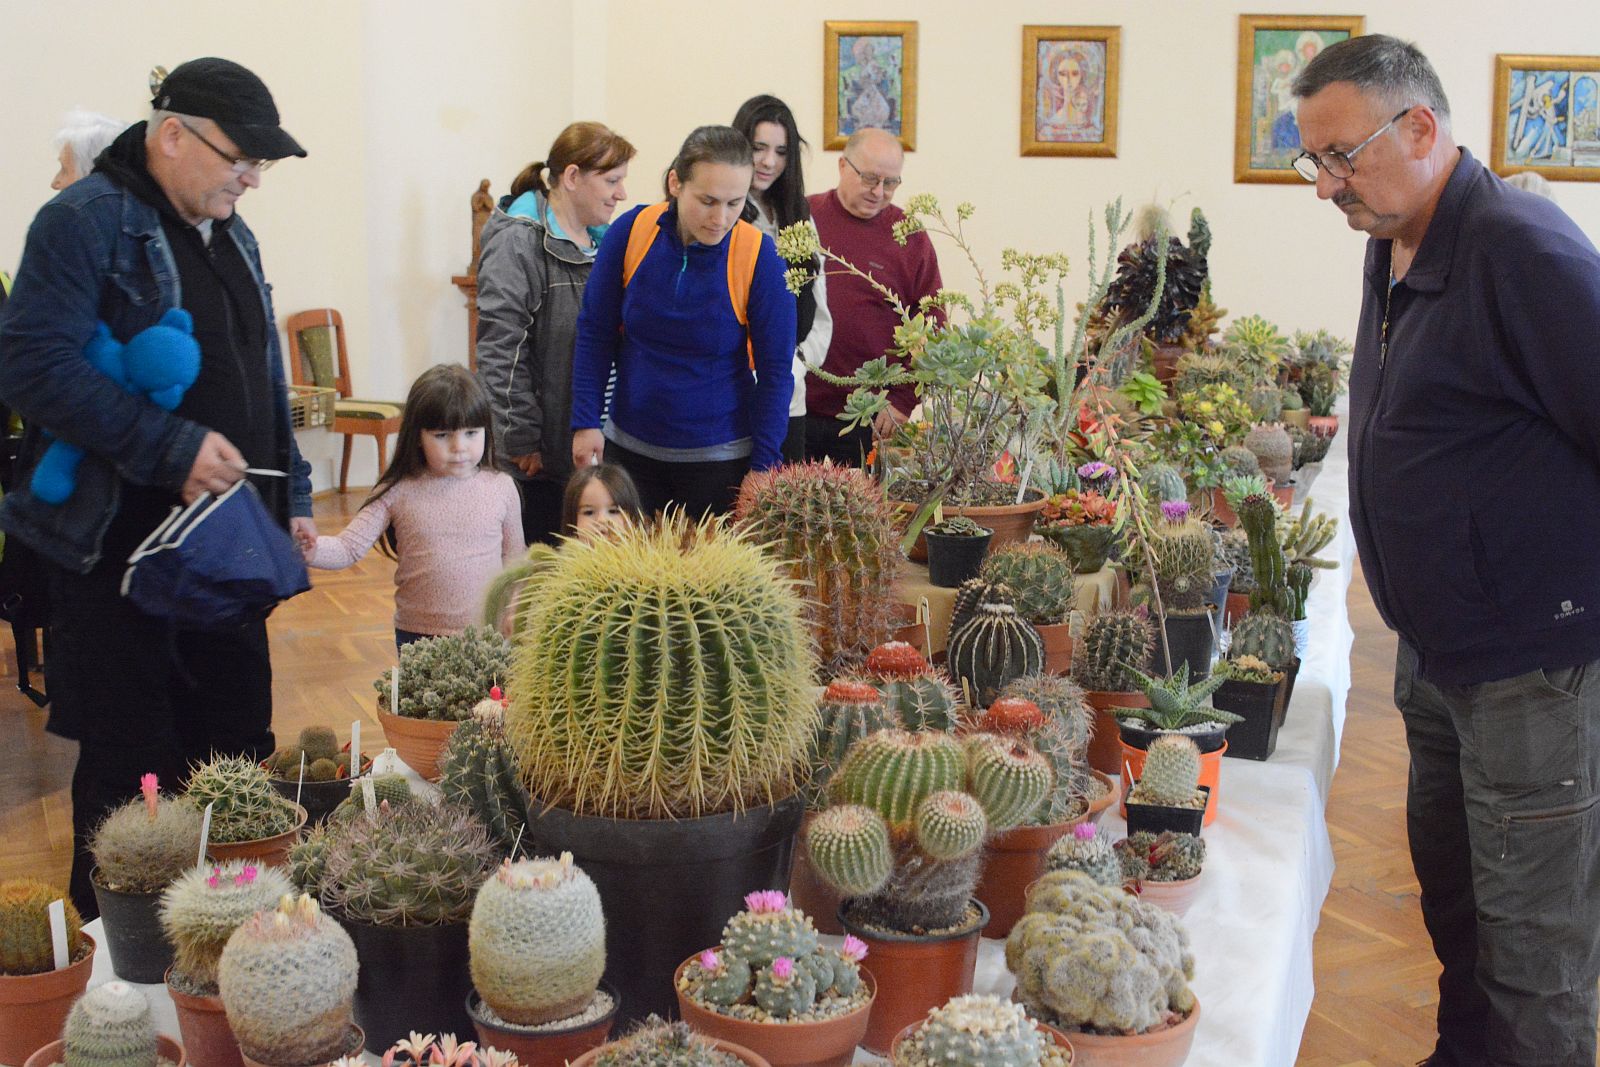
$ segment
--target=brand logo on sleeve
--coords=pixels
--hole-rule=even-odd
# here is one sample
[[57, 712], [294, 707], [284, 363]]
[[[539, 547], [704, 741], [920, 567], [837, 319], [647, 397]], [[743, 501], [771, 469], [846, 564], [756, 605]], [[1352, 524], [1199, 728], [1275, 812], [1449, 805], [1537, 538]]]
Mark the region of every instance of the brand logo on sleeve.
[[1560, 611], [1553, 616], [1555, 621], [1561, 621], [1584, 613], [1586, 609], [1582, 606], [1575, 606], [1571, 600], [1565, 600], [1560, 603]]

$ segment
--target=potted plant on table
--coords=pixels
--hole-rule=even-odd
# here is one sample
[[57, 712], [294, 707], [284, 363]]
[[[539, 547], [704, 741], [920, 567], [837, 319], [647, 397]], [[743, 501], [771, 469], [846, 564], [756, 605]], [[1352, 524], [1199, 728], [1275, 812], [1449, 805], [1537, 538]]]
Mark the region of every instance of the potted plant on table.
[[1199, 835], [1210, 789], [1200, 785], [1201, 764], [1199, 751], [1193, 740], [1180, 734], [1163, 734], [1152, 741], [1147, 749], [1145, 762], [1124, 800], [1128, 828], [1130, 832], [1150, 831], [1154, 832], [1173, 831]]
[[450, 735], [495, 686], [504, 686], [510, 671], [511, 645], [495, 628], [468, 627], [458, 636], [429, 637], [406, 645], [399, 653], [398, 707], [390, 706], [394, 700], [394, 667], [387, 670], [372, 683], [377, 693], [378, 718], [388, 742], [404, 762], [425, 779], [437, 781], [437, 759]]
[[1132, 833], [1112, 846], [1124, 884], [1132, 887], [1143, 902], [1155, 904], [1181, 917], [1186, 913], [1197, 887], [1203, 868], [1206, 848], [1204, 840], [1196, 834], [1167, 831], [1156, 833], [1141, 831]]
[[1240, 718], [1229, 712], [1211, 706], [1205, 702], [1222, 682], [1221, 678], [1209, 678], [1191, 686], [1186, 667], [1181, 667], [1170, 679], [1157, 679], [1137, 671], [1133, 672], [1149, 701], [1148, 706], [1119, 709], [1118, 726], [1122, 746], [1123, 814], [1127, 815], [1127, 798], [1135, 780], [1141, 776], [1148, 747], [1161, 736], [1176, 733], [1184, 735], [1197, 745], [1201, 761], [1198, 783], [1210, 791], [1204, 809], [1204, 823], [1213, 822], [1219, 800], [1221, 757], [1226, 748], [1226, 729]]
[[353, 775], [347, 744], [341, 747], [333, 730], [325, 726], [308, 726], [301, 730], [294, 744], [280, 747], [262, 763], [274, 788], [287, 799], [300, 804], [308, 813], [308, 823], [314, 825], [323, 821], [350, 794], [352, 777], [358, 777], [370, 771], [372, 761], [364, 756], [360, 757], [358, 767]]
[[1091, 490], [1069, 490], [1047, 498], [1035, 521], [1034, 531], [1065, 552], [1072, 563], [1075, 573], [1086, 575], [1096, 573], [1104, 566], [1115, 535], [1116, 505], [1098, 492]]
[[59, 1039], [39, 1049], [26, 1059], [24, 1067], [53, 1067], [62, 1063], [67, 1067], [119, 1067], [123, 1065], [162, 1063], [174, 1067], [186, 1067], [185, 1049], [170, 1037], [157, 1034], [148, 1001], [143, 992], [122, 981], [113, 981], [99, 985], [82, 996], [73, 1004]]
[[571, 1062], [570, 1067], [631, 1067], [660, 1064], [687, 1067], [773, 1067], [766, 1059], [754, 1051], [729, 1041], [696, 1033], [687, 1023], [667, 1021], [658, 1016], [650, 1016], [626, 1036], [591, 1051]]
[[524, 851], [526, 828], [532, 816], [533, 803], [522, 780], [521, 766], [505, 732], [503, 720], [496, 717], [475, 717], [461, 722], [447, 743], [438, 764], [440, 792], [445, 799], [468, 809], [484, 824], [500, 853], [513, 858], [518, 851]]
[[[514, 1054], [491, 1047], [480, 1047], [476, 1042], [460, 1042], [453, 1033], [432, 1034], [412, 1031], [406, 1038], [397, 1042], [384, 1053], [381, 1062], [387, 1067], [525, 1067]], [[359, 1056], [336, 1061], [331, 1067], [366, 1067], [366, 1061]]]
[[272, 786], [267, 773], [249, 758], [218, 756], [192, 770], [183, 796], [202, 812], [210, 805], [211, 817], [206, 845], [208, 856], [216, 860], [255, 860], [267, 866], [282, 866], [307, 819], [306, 810], [281, 796]]
[[993, 996], [959, 996], [931, 1010], [925, 1018], [909, 1025], [895, 1038], [891, 1051], [892, 1067], [969, 1067], [1004, 1064], [1010, 1067], [1070, 1067], [1075, 1061], [1072, 1047], [1065, 1034], [1028, 1016], [1021, 1006]]
[[1227, 754], [1237, 758], [1266, 760], [1275, 750], [1280, 720], [1278, 710], [1282, 703], [1286, 672], [1253, 655], [1239, 653], [1237, 648], [1232, 648], [1228, 657], [1218, 664], [1217, 675], [1224, 680], [1213, 695], [1213, 705], [1240, 716], [1241, 721], [1228, 728]]
[[1136, 673], [1124, 664], [1132, 664], [1136, 670], [1148, 665], [1155, 644], [1154, 627], [1141, 608], [1134, 611], [1115, 611], [1103, 613], [1090, 620], [1074, 651], [1073, 678], [1085, 689], [1085, 700], [1095, 712], [1088, 753], [1089, 766], [1100, 772], [1120, 776], [1123, 762], [1116, 713], [1123, 708], [1149, 705]]
[[172, 961], [172, 949], [162, 932], [159, 914], [160, 891], [194, 865], [198, 855], [202, 822], [199, 810], [187, 799], [160, 796], [156, 775], [148, 773], [141, 778], [141, 796], [112, 811], [96, 829], [89, 846], [96, 864], [90, 875], [115, 975], [130, 982], [159, 983]]
[[1339, 421], [1332, 408], [1344, 390], [1350, 345], [1326, 330], [1297, 333], [1295, 337], [1295, 360], [1299, 368], [1298, 389], [1309, 412], [1307, 428], [1319, 436], [1331, 438], [1337, 433]]
[[1006, 585], [1013, 594], [1012, 604], [1023, 618], [1035, 628], [1044, 646], [1044, 670], [1056, 674], [1068, 674], [1072, 660], [1072, 642], [1068, 619], [1074, 603], [1074, 574], [1072, 560], [1065, 552], [1046, 542], [1005, 546], [984, 560], [980, 573], [988, 581]]
[[928, 546], [929, 582], [934, 585], [945, 588], [954, 588], [978, 574], [994, 535], [994, 530], [979, 525], [968, 517], [957, 515], [926, 527], [924, 533]]
[[1185, 666], [1192, 677], [1203, 678], [1209, 673], [1215, 637], [1213, 607], [1208, 601], [1216, 581], [1215, 541], [1209, 528], [1191, 515], [1189, 505], [1183, 501], [1160, 504], [1162, 519], [1150, 529], [1148, 569], [1155, 584], [1165, 634], [1156, 651], [1156, 663], [1168, 675]]
[[[71, 1005], [87, 985], [92, 968], [95, 942], [81, 931], [80, 914], [58, 889], [32, 879], [16, 879], [0, 882], [0, 1009], [0, 1062], [20, 1063], [38, 1048], [58, 1036]], [[48, 906], [59, 899], [64, 901], [67, 964], [57, 969]]]

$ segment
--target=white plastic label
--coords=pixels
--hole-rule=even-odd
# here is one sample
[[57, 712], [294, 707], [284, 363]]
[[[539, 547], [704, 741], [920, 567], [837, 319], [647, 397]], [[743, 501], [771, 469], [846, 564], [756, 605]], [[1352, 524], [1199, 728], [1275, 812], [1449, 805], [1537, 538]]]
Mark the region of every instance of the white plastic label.
[[360, 719], [353, 721], [351, 725], [351, 747], [349, 773], [349, 778], [354, 779], [360, 777]]
[[364, 808], [369, 818], [375, 818], [377, 811], [378, 804], [375, 794], [373, 779], [369, 776], [361, 779], [361, 785]]
[[212, 818], [212, 803], [208, 803], [204, 809], [202, 822], [199, 852], [197, 860], [197, 866], [204, 866], [208, 845], [209, 830]]
[[47, 911], [54, 953], [55, 970], [62, 970], [70, 964], [64, 900], [58, 899], [48, 904]]

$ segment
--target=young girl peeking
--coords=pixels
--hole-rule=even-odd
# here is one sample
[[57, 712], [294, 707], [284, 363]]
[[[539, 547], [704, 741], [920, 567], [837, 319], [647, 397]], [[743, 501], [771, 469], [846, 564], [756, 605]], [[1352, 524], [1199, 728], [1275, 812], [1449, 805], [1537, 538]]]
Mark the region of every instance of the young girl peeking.
[[321, 536], [306, 554], [310, 567], [341, 570], [360, 560], [392, 525], [397, 555], [395, 629], [396, 645], [401, 647], [422, 637], [458, 634], [474, 622], [485, 589], [505, 565], [524, 553], [519, 493], [511, 476], [494, 469], [490, 400], [471, 372], [458, 365], [438, 365], [424, 372], [413, 385], [407, 398], [393, 460], [356, 516], [338, 536]]

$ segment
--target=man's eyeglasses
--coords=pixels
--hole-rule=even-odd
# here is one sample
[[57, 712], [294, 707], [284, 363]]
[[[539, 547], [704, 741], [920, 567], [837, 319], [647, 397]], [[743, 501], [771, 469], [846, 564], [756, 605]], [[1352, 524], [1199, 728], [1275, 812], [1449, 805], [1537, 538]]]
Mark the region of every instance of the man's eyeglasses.
[[1349, 179], [1354, 173], [1353, 158], [1365, 147], [1389, 129], [1412, 110], [1414, 106], [1402, 110], [1360, 144], [1347, 152], [1331, 151], [1320, 157], [1308, 150], [1303, 152], [1293, 162], [1294, 169], [1307, 182], [1317, 181], [1319, 167], [1338, 179]]
[[875, 189], [881, 184], [885, 193], [889, 195], [893, 195], [904, 180], [900, 178], [884, 178], [878, 175], [864, 173], [846, 156], [841, 155], [843, 159], [858, 176], [865, 188], [869, 190]]
[[273, 166], [277, 160], [269, 159], [252, 159], [235, 156], [218, 147], [192, 126], [180, 119], [179, 124], [219, 156], [230, 163], [235, 174], [242, 175], [254, 170], [263, 171]]

